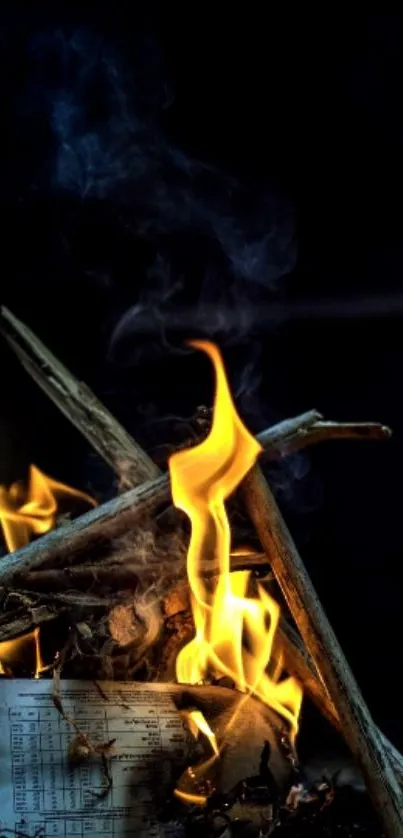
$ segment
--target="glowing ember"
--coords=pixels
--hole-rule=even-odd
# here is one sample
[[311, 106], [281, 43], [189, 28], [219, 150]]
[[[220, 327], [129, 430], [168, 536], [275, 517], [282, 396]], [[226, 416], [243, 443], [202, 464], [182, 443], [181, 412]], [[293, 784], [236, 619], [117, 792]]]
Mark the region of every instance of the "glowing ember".
[[36, 466], [31, 464], [27, 489], [20, 481], [12, 484], [8, 489], [0, 484], [0, 521], [8, 550], [12, 552], [27, 544], [32, 536], [44, 534], [55, 526], [58, 502], [68, 497], [80, 500], [92, 506], [96, 505], [95, 501], [85, 493], [76, 490], [56, 481], [42, 473]]
[[21, 661], [25, 662], [27, 658], [31, 657], [33, 661], [33, 672], [35, 679], [39, 678], [41, 674], [51, 667], [45, 666], [42, 661], [40, 647], [39, 628], [35, 628], [32, 632], [21, 636], [15, 639], [0, 642], [0, 674], [9, 674], [9, 671]]
[[[294, 678], [286, 677], [280, 680], [281, 674], [278, 665], [270, 677], [266, 671], [270, 661], [274, 638], [280, 615], [279, 606], [262, 586], [258, 586], [258, 597], [248, 596], [250, 572], [230, 573], [230, 530], [224, 502], [240, 483], [255, 462], [262, 448], [243, 425], [233, 403], [219, 349], [209, 342], [195, 341], [191, 345], [206, 352], [215, 367], [216, 391], [212, 426], [208, 437], [196, 447], [174, 454], [169, 461], [173, 502], [187, 514], [191, 522], [191, 535], [187, 560], [187, 567], [196, 637], [179, 652], [176, 664], [177, 680], [182, 683], [199, 684], [209, 675], [230, 676], [240, 691], [254, 695], [284, 717], [290, 725], [290, 735], [294, 739], [298, 729], [298, 720], [302, 697], [301, 685]], [[202, 576], [199, 569], [210, 559], [214, 559], [220, 569], [218, 578], [214, 584]]]

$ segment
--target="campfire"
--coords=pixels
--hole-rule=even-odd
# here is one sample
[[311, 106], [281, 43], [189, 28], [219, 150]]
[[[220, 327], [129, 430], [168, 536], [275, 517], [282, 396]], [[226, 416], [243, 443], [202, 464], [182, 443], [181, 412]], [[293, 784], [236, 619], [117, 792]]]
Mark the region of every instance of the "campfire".
[[[105, 702], [110, 701], [111, 683], [139, 684], [151, 706], [157, 694], [172, 700], [187, 738], [186, 758], [176, 759], [162, 799], [155, 797], [160, 832], [144, 830], [141, 834], [163, 835], [173, 825], [192, 835], [308, 835], [310, 827], [329, 832], [339, 797], [332, 777], [309, 784], [298, 758], [298, 734], [306, 699], [345, 740], [362, 775], [379, 822], [369, 807], [368, 835], [403, 836], [403, 757], [375, 726], [258, 462], [271, 461], [327, 439], [384, 440], [391, 434], [383, 424], [326, 422], [315, 410], [285, 421], [253, 437], [235, 409], [219, 348], [210, 343], [196, 340], [191, 345], [207, 355], [216, 374], [213, 410], [201, 409], [191, 424], [191, 435], [169, 456], [165, 473], [136, 443], [83, 383], [76, 380], [25, 325], [4, 308], [0, 329], [24, 367], [116, 473], [116, 498], [99, 505], [88, 495], [64, 486], [31, 465], [28, 485], [0, 486], [0, 520], [8, 553], [0, 561], [0, 671], [3, 686], [21, 674], [50, 682], [54, 710], [74, 733], [67, 752], [71, 762], [100, 758], [104, 770], [103, 811], [113, 786], [114, 759], [125, 759], [116, 740], [96, 741], [64, 705], [70, 679], [94, 679]], [[120, 699], [121, 714], [128, 716], [131, 702]], [[65, 514], [73, 509], [77, 516], [70, 520]]]

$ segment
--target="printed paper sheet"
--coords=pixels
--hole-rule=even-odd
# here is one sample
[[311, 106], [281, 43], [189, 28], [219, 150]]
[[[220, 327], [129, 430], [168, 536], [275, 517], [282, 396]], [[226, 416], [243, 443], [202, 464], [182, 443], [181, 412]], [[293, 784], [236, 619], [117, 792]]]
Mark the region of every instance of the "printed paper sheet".
[[115, 751], [116, 755], [110, 763], [114, 786], [105, 798], [100, 799], [94, 794], [102, 789], [102, 769], [99, 761], [93, 758], [75, 767], [67, 761], [68, 746], [75, 734], [52, 704], [52, 681], [0, 679], [0, 838], [119, 838], [130, 835], [139, 838], [161, 838], [178, 832], [159, 825], [156, 816], [156, 796], [163, 794], [174, 762], [184, 763], [188, 746], [187, 736], [170, 694], [148, 685], [144, 687], [125, 683], [102, 683], [107, 701], [91, 682], [62, 681], [62, 697], [66, 712], [78, 721], [81, 730], [89, 733], [92, 739], [102, 743], [116, 738]]

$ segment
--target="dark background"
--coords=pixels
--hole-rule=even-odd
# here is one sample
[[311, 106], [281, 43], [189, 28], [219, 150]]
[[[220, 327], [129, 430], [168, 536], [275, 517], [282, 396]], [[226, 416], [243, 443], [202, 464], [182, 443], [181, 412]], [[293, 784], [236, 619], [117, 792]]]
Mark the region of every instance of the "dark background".
[[[1, 297], [111, 409], [148, 450], [173, 438], [174, 416], [186, 416], [213, 397], [208, 362], [183, 349], [183, 339], [204, 333], [222, 347], [240, 412], [254, 430], [314, 406], [333, 420], [380, 420], [394, 428], [393, 441], [384, 444], [330, 443], [276, 467], [272, 477], [282, 506], [325, 605], [378, 722], [402, 748], [401, 543], [403, 440], [402, 374], [403, 250], [401, 237], [403, 20], [401, 16], [292, 12], [280, 16], [248, 6], [219, 18], [202, 5], [142, 13], [115, 3], [106, 11], [53, 11], [42, 5], [34, 14], [19, 7], [1, 17], [0, 40], [2, 259]], [[106, 497], [113, 492], [111, 474], [1, 347], [0, 483], [23, 477], [31, 461], [56, 478]]]

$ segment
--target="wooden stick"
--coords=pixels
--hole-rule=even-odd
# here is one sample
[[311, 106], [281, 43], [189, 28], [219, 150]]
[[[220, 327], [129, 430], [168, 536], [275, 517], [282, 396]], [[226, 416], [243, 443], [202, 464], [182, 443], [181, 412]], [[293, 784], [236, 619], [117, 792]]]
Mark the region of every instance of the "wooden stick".
[[[278, 627], [276, 637], [278, 648], [281, 652], [285, 670], [291, 675], [295, 676], [303, 685], [304, 692], [317, 707], [320, 712], [338, 732], [342, 734], [342, 727], [339, 717], [332, 701], [311, 657], [305, 648], [301, 639], [297, 632], [286, 620], [282, 618]], [[378, 728], [379, 735], [387, 752], [400, 785], [403, 786], [403, 756]]]
[[[18, 588], [35, 592], [44, 591], [49, 592], [83, 590], [92, 591], [100, 587], [113, 588], [116, 592], [131, 588], [135, 590], [140, 582], [147, 584], [160, 575], [164, 570], [159, 556], [154, 562], [152, 556], [141, 568], [140, 563], [133, 564], [117, 560], [112, 556], [109, 560], [94, 564], [90, 563], [61, 568], [52, 568], [33, 570], [18, 574]], [[248, 554], [236, 554], [231, 557], [231, 572], [243, 570], [260, 571], [266, 568], [269, 573], [269, 563], [265, 553], [252, 553]], [[171, 573], [172, 584], [186, 577], [186, 564], [182, 556], [177, 559], [169, 557], [169, 566]], [[218, 565], [211, 560], [202, 571], [206, 578], [215, 576], [218, 571]]]
[[403, 796], [383, 742], [376, 728], [349, 666], [321, 604], [268, 485], [259, 467], [255, 466], [245, 480], [242, 491], [249, 515], [257, 530], [263, 546], [271, 561], [272, 568], [307, 649], [310, 653], [325, 684], [341, 721], [342, 731], [357, 761], [360, 765], [373, 801], [389, 838], [403, 838]]
[[5, 306], [1, 308], [0, 331], [6, 339], [25, 369], [41, 388], [119, 476], [125, 468], [125, 476], [131, 486], [135, 487], [150, 479], [158, 477], [160, 472], [158, 467], [83, 382], [77, 380], [24, 323], [12, 314]]
[[67, 566], [85, 555], [89, 549], [101, 548], [112, 539], [129, 532], [142, 516], [146, 516], [160, 504], [168, 501], [170, 497], [169, 479], [164, 475], [156, 480], [150, 481], [115, 498], [57, 529], [50, 532], [23, 548], [2, 558], [0, 564], [0, 586], [7, 586], [12, 582], [15, 587], [17, 578], [20, 573], [40, 568], [56, 566], [60, 567]]
[[36, 627], [42, 625], [47, 622], [55, 620], [66, 613], [67, 609], [59, 606], [55, 607], [51, 605], [40, 605], [27, 610], [23, 608], [19, 609], [17, 614], [7, 614], [7, 621], [0, 622], [0, 643], [4, 641], [11, 640], [21, 636], [29, 632]]
[[[302, 428], [281, 443], [281, 451], [276, 454], [274, 447], [269, 447], [263, 455], [265, 459], [276, 459], [280, 452], [280, 456], [298, 451], [306, 447], [314, 445], [320, 442], [341, 439], [359, 441], [382, 441], [390, 438], [392, 434], [390, 428], [379, 423], [343, 423], [319, 420], [309, 426]], [[257, 436], [259, 440], [264, 446], [268, 430]]]

